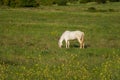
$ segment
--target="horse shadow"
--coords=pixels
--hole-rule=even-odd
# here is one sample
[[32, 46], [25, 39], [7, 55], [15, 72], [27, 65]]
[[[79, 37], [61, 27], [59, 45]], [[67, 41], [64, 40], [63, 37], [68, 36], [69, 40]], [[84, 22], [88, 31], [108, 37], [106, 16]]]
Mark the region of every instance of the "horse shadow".
[[[77, 44], [74, 44], [69, 47], [75, 48], [79, 48], [81, 46]], [[85, 44], [84, 47], [86, 49], [90, 47], [90, 45], [89, 44]]]

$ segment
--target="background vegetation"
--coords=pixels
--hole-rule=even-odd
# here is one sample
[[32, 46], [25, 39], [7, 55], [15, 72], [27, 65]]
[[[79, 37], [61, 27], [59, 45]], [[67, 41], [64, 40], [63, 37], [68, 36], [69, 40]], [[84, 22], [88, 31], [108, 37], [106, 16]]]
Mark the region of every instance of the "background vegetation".
[[82, 3], [95, 2], [100, 3], [113, 2], [119, 2], [120, 0], [0, 0], [0, 6], [4, 6], [17, 7], [37, 7], [43, 5], [67, 5], [67, 3], [73, 3], [71, 4], [78, 3]]
[[[103, 4], [90, 3], [86, 4], [75, 5], [65, 6], [43, 6], [36, 8], [11, 8], [1, 7], [0, 10], [0, 80], [120, 80], [120, 38], [120, 3], [111, 3]], [[85, 32], [85, 49], [79, 49], [79, 45], [77, 41], [71, 41], [70, 49], [65, 49], [65, 44], [61, 50], [58, 46], [58, 40], [61, 35], [65, 30], [80, 30]]]

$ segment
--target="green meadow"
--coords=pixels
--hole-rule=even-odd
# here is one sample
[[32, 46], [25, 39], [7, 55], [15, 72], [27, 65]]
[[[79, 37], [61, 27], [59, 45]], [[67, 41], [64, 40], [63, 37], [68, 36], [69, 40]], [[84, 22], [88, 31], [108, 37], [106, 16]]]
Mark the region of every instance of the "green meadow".
[[[89, 4], [84, 4], [64, 6], [42, 6], [38, 8], [11, 8], [1, 7], [0, 10], [0, 80], [120, 80], [120, 3], [111, 3], [103, 4], [87, 3]], [[85, 32], [85, 49], [80, 49], [77, 40], [70, 41], [70, 48], [66, 49], [65, 46], [65, 42], [63, 42], [64, 46], [61, 48], [58, 47], [58, 41], [61, 35], [65, 30], [79, 30]]]

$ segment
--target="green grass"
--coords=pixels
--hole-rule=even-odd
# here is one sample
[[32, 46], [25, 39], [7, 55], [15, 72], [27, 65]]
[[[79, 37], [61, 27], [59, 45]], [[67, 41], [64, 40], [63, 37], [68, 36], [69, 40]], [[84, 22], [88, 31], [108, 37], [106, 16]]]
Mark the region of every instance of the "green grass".
[[[120, 3], [110, 3], [106, 4], [99, 4], [101, 5], [93, 4], [85, 4], [66, 6], [42, 6], [39, 8], [0, 8], [0, 80], [120, 80], [119, 73], [120, 75], [120, 34], [120, 7]], [[79, 45], [77, 41], [72, 41], [69, 49], [65, 49], [65, 44], [61, 50], [58, 46], [58, 40], [61, 35], [65, 30], [80, 30], [85, 32], [85, 49], [79, 49]], [[96, 10], [92, 11], [88, 9], [93, 6]]]

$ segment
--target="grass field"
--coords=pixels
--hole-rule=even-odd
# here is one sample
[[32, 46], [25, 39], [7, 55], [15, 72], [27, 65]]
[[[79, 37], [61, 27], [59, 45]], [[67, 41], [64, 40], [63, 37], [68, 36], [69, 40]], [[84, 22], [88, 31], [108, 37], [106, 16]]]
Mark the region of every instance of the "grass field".
[[[39, 8], [3, 8], [5, 7], [0, 8], [0, 80], [120, 80], [120, 3], [109, 3], [107, 4], [86, 4], [66, 6], [42, 6]], [[79, 45], [77, 41], [72, 41], [69, 49], [65, 49], [65, 44], [61, 50], [58, 46], [58, 40], [61, 35], [65, 30], [80, 30], [85, 32], [85, 49], [79, 49]]]

